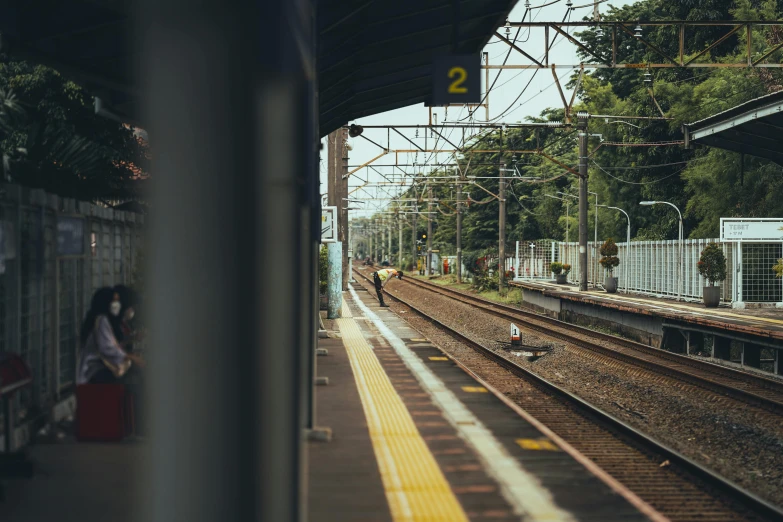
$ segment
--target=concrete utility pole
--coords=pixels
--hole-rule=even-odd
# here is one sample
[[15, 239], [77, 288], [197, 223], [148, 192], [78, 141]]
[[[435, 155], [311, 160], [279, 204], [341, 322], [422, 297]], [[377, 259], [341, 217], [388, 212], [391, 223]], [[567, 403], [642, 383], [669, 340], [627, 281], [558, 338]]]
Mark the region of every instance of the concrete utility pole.
[[431, 273], [432, 257], [432, 204], [433, 200], [432, 193], [432, 189], [430, 186], [428, 189], [428, 195], [427, 236], [427, 255], [426, 259], [427, 263], [426, 270], [426, 275], [428, 276], [432, 275]]
[[402, 218], [399, 212], [397, 216], [398, 220], [398, 224], [399, 228], [398, 235], [398, 255], [397, 266], [401, 269], [399, 270], [404, 270], [403, 266], [403, 231], [404, 223]]
[[506, 166], [505, 163], [499, 171], [499, 256], [499, 290], [502, 294], [506, 288], [505, 273], [505, 234], [506, 230], [505, 185], [505, 170]]
[[587, 291], [588, 287], [588, 258], [587, 245], [588, 241], [587, 218], [588, 195], [587, 190], [588, 173], [587, 156], [588, 135], [587, 130], [587, 120], [586, 115], [581, 113], [576, 116], [578, 120], [577, 124], [579, 143], [579, 236], [579, 268], [580, 272], [579, 291]]
[[417, 213], [418, 209], [416, 204], [414, 211], [412, 215], [412, 227], [411, 234], [412, 240], [411, 244], [412, 250], [411, 249], [413, 269], [415, 271], [417, 267], [418, 256], [417, 255]]
[[392, 254], [392, 228], [391, 217], [386, 222], [387, 236], [388, 258], [391, 264]]
[[333, 319], [339, 317], [341, 306], [341, 298], [340, 293], [347, 283], [344, 276], [345, 270], [343, 251], [344, 233], [343, 195], [342, 160], [344, 143], [342, 130], [338, 129], [328, 135], [328, 178], [327, 195], [328, 205], [337, 208], [335, 225], [337, 234], [337, 242], [327, 244], [328, 260], [327, 280], [328, 284], [328, 318]]
[[348, 155], [349, 147], [347, 142], [348, 138], [348, 130], [344, 128], [340, 130], [340, 139], [338, 143], [341, 157], [341, 164], [338, 170], [340, 182], [340, 196], [338, 208], [339, 219], [338, 240], [343, 244], [342, 253], [342, 287], [343, 291], [348, 291], [348, 283], [351, 277], [349, 265], [348, 238], [348, 176]]
[[599, 272], [598, 267], [599, 266], [598, 259], [598, 251], [599, 247], [598, 240], [598, 210], [601, 205], [598, 204], [598, 196], [597, 192], [592, 192], [588, 191], [588, 194], [593, 194], [595, 197], [595, 209], [594, 214], [595, 218], [594, 227], [594, 244], [592, 250], [591, 270], [593, 270], [594, 277], [593, 288], [597, 288], [598, 282], [597, 276]]
[[368, 234], [369, 242], [368, 253], [368, 257], [372, 257], [374, 256], [373, 243], [373, 238], [374, 232], [370, 226], [369, 232]]
[[456, 270], [457, 280], [458, 284], [462, 282], [462, 252], [461, 245], [462, 223], [462, 211], [461, 207], [462, 193], [462, 185], [458, 182], [457, 186], [456, 205], [456, 210], [457, 214], [456, 219], [456, 261], [457, 265]]
[[382, 237], [378, 237], [380, 230], [378, 226], [376, 221], [374, 219], [373, 224], [373, 233], [375, 237], [375, 242], [374, 258], [378, 263], [380, 262], [379, 255], [381, 248], [380, 244], [382, 241]]

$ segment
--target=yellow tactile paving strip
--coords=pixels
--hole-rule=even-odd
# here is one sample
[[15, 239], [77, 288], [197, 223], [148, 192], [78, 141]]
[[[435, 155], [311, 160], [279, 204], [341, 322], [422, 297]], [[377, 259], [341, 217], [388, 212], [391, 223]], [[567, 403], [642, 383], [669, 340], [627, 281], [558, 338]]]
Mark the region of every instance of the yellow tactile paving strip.
[[395, 522], [460, 522], [468, 519], [436, 461], [417, 429], [411, 416], [387, 376], [344, 302], [342, 310], [342, 318], [337, 321], [351, 364], [367, 420], [371, 439], [383, 482], [392, 517]]

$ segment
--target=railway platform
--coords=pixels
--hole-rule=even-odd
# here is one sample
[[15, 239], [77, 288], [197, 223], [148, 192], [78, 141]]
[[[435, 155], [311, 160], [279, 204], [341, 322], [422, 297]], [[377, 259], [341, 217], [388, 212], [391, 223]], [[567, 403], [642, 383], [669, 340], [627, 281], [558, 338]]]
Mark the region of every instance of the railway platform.
[[499, 521], [588, 520], [603, 521], [666, 520], [659, 513], [536, 420], [454, 360], [387, 308], [380, 308], [376, 298], [358, 284], [345, 291], [341, 317], [325, 325], [332, 333], [318, 345], [328, 350], [328, 356], [318, 358], [318, 377], [328, 377], [328, 385], [316, 387], [317, 424], [332, 429], [331, 442], [310, 441], [309, 518], [314, 521]]
[[634, 340], [678, 353], [696, 354], [708, 357], [717, 362], [741, 366], [751, 371], [759, 370], [778, 375], [783, 373], [783, 308], [753, 308], [738, 310], [724, 307], [708, 309], [701, 303], [677, 301], [635, 294], [610, 293], [591, 288], [585, 293], [570, 285], [559, 285], [549, 281], [515, 280], [509, 284], [522, 290], [524, 306], [570, 323], [608, 328]]

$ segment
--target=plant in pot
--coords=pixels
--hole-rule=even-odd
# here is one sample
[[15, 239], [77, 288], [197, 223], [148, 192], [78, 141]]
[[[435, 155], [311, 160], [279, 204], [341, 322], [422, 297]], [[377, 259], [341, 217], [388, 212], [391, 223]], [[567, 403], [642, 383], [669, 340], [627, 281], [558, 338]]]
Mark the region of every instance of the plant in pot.
[[703, 301], [706, 307], [710, 308], [717, 307], [720, 302], [720, 287], [714, 284], [726, 280], [726, 259], [722, 249], [717, 243], [710, 243], [704, 249], [701, 254], [697, 267], [699, 274], [707, 280], [709, 285], [703, 289]]
[[612, 238], [608, 238], [603, 244], [600, 249], [601, 258], [599, 262], [608, 273], [608, 275], [605, 280], [604, 287], [608, 293], [613, 293], [617, 292], [618, 278], [613, 276], [613, 271], [621, 263], [617, 256], [618, 248]]
[[570, 264], [563, 263], [562, 268], [563, 283], [567, 283], [567, 278], [570, 273], [571, 269], [572, 268]]
[[555, 276], [557, 284], [561, 284], [564, 282], [562, 276], [562, 263], [556, 262], [551, 262], [550, 265], [550, 270]]

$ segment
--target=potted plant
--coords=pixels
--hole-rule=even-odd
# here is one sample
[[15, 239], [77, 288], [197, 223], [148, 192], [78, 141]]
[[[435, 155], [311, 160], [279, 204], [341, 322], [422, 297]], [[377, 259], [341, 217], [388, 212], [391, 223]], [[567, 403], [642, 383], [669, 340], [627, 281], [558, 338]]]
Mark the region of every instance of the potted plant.
[[551, 262], [550, 265], [550, 270], [555, 276], [557, 284], [565, 284], [567, 281], [567, 273], [563, 275], [563, 271], [564, 265], [559, 262]]
[[570, 273], [571, 269], [572, 268], [570, 264], [565, 264], [565, 262], [562, 266], [562, 269], [563, 283], [567, 283], [567, 278]]
[[717, 243], [709, 243], [702, 252], [697, 267], [699, 274], [707, 280], [709, 285], [703, 289], [703, 301], [706, 307], [711, 308], [717, 307], [720, 302], [720, 287], [715, 285], [716, 282], [720, 282], [726, 280], [726, 259], [722, 249]]
[[608, 238], [603, 244], [600, 249], [601, 258], [599, 262], [609, 274], [605, 280], [604, 288], [609, 293], [615, 293], [617, 290], [618, 278], [613, 277], [613, 271], [621, 263], [617, 256], [618, 248], [612, 238]]

